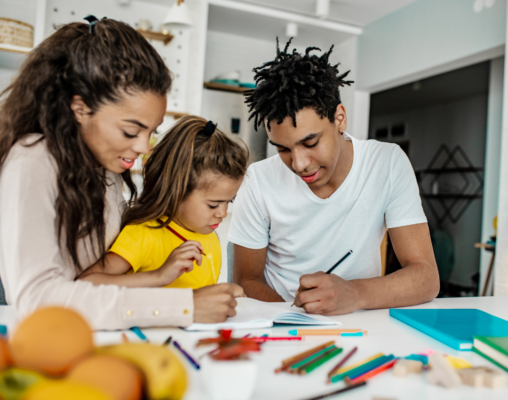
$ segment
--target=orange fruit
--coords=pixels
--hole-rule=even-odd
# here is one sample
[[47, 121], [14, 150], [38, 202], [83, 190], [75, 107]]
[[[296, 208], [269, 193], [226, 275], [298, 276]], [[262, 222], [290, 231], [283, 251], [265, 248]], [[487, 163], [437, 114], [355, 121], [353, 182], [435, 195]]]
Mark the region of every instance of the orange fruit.
[[99, 388], [115, 400], [139, 400], [142, 395], [142, 374], [135, 366], [124, 360], [113, 356], [105, 355], [94, 355], [76, 364], [67, 376], [67, 380], [90, 385]]
[[59, 377], [67, 373], [70, 368], [79, 361], [92, 353], [94, 345], [91, 328], [81, 315], [72, 310], [59, 307], [45, 307], [37, 310], [21, 322], [15, 331], [10, 342], [11, 351], [15, 362], [18, 367], [37, 370], [51, 376]]
[[98, 388], [92, 386], [64, 380], [54, 380], [40, 383], [33, 386], [24, 393], [20, 400], [100, 400], [113, 400], [112, 398]]
[[7, 340], [4, 337], [0, 336], [0, 368], [4, 368], [13, 365], [14, 360], [13, 360], [9, 344]]

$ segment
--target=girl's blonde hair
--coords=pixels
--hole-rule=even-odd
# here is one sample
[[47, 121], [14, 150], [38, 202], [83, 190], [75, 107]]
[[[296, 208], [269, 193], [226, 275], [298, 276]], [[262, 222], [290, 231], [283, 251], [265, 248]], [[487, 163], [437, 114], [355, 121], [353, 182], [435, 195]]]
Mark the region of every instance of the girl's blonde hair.
[[243, 142], [238, 142], [232, 139], [218, 129], [213, 132], [205, 132], [206, 120], [197, 116], [186, 116], [167, 132], [159, 144], [155, 147], [144, 168], [144, 186], [143, 191], [132, 207], [126, 210], [123, 220], [123, 226], [134, 224], [140, 224], [163, 216], [167, 217], [166, 225], [177, 217], [180, 207], [183, 202], [197, 186], [200, 175], [206, 171], [226, 176], [232, 179], [240, 179], [246, 174], [249, 158], [249, 151]]

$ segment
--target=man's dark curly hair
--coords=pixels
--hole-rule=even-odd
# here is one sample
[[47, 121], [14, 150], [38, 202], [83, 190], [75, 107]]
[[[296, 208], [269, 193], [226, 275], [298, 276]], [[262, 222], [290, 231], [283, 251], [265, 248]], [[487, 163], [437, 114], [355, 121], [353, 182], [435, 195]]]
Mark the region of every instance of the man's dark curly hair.
[[327, 117], [332, 122], [334, 121], [336, 108], [341, 102], [339, 88], [354, 82], [344, 80], [350, 71], [340, 74], [337, 68], [339, 64], [333, 66], [329, 64], [329, 58], [334, 46], [332, 45], [329, 51], [319, 56], [310, 54], [311, 50], [321, 50], [316, 47], [308, 47], [303, 56], [294, 49], [292, 53], [287, 53], [292, 37], [287, 43], [283, 51], [280, 51], [278, 37], [277, 39], [277, 55], [274, 60], [253, 69], [255, 76], [256, 88], [245, 92], [245, 103], [249, 105], [250, 119], [255, 118], [255, 128], [262, 124], [266, 117], [269, 131], [271, 121], [276, 120], [278, 125], [289, 115], [292, 119], [296, 128], [296, 114], [299, 110], [309, 107], [315, 110], [321, 118]]

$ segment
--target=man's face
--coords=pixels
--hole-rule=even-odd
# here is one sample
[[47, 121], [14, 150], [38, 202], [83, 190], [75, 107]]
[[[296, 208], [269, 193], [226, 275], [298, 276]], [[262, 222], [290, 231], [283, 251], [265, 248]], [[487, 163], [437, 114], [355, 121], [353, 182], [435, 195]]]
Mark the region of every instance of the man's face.
[[282, 160], [286, 166], [306, 183], [312, 191], [316, 191], [328, 184], [334, 173], [340, 156], [341, 145], [344, 141], [340, 133], [346, 129], [347, 121], [344, 107], [341, 103], [337, 108], [334, 123], [326, 117], [322, 118], [311, 108], [306, 108], [296, 112], [296, 129], [290, 116], [286, 117], [280, 125], [271, 120], [271, 130], [266, 129], [270, 143], [276, 147]]

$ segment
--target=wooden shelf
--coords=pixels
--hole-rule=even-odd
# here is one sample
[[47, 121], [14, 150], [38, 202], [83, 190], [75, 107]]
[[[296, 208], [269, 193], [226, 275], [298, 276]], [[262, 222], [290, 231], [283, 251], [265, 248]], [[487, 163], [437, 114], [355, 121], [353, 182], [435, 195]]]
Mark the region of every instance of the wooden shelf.
[[5, 68], [14, 69], [18, 69], [26, 58], [32, 49], [23, 47], [6, 44], [0, 44], [0, 67]]
[[174, 37], [174, 36], [169, 33], [165, 34], [161, 32], [150, 31], [138, 29], [136, 30], [147, 39], [157, 40], [162, 41], [165, 45], [169, 44]]
[[211, 82], [204, 82], [204, 87], [209, 89], [216, 90], [232, 92], [237, 93], [242, 93], [250, 89], [248, 88], [237, 86], [223, 84], [219, 83]]
[[169, 116], [174, 117], [175, 120], [180, 119], [191, 114], [183, 112], [167, 111], [166, 111], [165, 114], [165, 116]]

